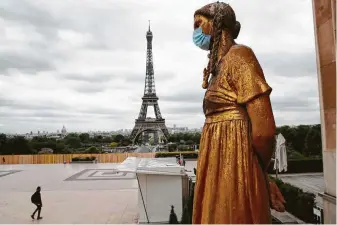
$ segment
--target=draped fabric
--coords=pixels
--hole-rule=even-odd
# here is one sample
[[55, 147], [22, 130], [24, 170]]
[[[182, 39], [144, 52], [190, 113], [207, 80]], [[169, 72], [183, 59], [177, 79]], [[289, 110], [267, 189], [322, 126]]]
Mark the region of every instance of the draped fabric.
[[248, 224], [259, 223], [267, 224], [271, 223], [268, 190], [264, 174], [252, 147], [250, 120], [246, 109], [245, 104], [261, 95], [269, 95], [271, 90], [264, 78], [262, 70], [252, 50], [245, 46], [237, 45], [231, 48], [219, 65], [219, 74], [212, 79], [205, 95], [204, 102], [206, 119], [201, 138], [198, 162], [193, 211], [193, 224]]

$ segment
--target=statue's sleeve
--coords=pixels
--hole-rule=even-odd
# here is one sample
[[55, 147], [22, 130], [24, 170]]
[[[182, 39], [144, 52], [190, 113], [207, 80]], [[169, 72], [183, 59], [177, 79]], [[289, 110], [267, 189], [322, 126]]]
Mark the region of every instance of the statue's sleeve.
[[263, 71], [256, 57], [251, 49], [246, 47], [237, 52], [237, 56], [233, 58], [235, 58], [234, 66], [232, 68], [232, 83], [235, 89], [237, 96], [237, 103], [244, 104], [257, 98], [262, 95], [268, 95], [271, 93], [272, 89], [267, 83], [264, 76]]

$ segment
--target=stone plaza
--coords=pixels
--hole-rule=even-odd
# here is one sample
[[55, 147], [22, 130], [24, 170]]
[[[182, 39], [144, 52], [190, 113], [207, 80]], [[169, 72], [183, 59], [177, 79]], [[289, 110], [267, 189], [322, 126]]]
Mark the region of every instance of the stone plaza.
[[[36, 223], [47, 224], [112, 224], [116, 223], [125, 224], [133, 224], [138, 223], [139, 212], [138, 205], [138, 183], [135, 174], [131, 173], [118, 172], [117, 167], [120, 163], [93, 163], [89, 164], [28, 164], [0, 165], [0, 224], [32, 224]], [[41, 221], [33, 220], [29, 217], [36, 208], [31, 202], [31, 195], [35, 192], [37, 185], [42, 187], [41, 193], [43, 205], [41, 215], [43, 218]], [[193, 169], [197, 166], [197, 161], [187, 161], [185, 167], [187, 176], [194, 177]], [[169, 218], [170, 207], [168, 205], [167, 214]]]
[[[117, 172], [118, 163], [93, 164], [40, 164], [0, 165], [0, 223], [8, 224], [13, 223], [17, 224], [42, 223], [50, 224], [55, 223], [59, 224], [64, 223], [89, 223], [96, 224], [119, 223], [133, 224], [138, 222], [138, 184], [135, 175], [131, 173]], [[285, 182], [289, 183], [309, 192], [316, 194], [316, 200], [318, 205], [322, 208], [322, 198], [317, 194], [322, 191], [324, 184], [323, 173], [316, 174], [279, 174], [280, 178]], [[42, 199], [43, 203], [42, 214], [43, 220], [38, 222], [30, 218], [31, 213], [36, 209], [29, 199], [38, 185], [42, 187]], [[283, 222], [301, 222], [288, 213], [278, 213], [272, 209], [272, 215]], [[187, 160], [185, 168], [188, 176], [194, 177], [193, 168], [197, 168], [197, 162]]]
[[28, 224], [37, 222], [37, 219], [33, 221], [30, 217], [35, 208], [30, 199], [37, 186], [41, 186], [42, 190], [41, 193], [43, 205], [41, 215], [43, 219], [37, 223], [81, 223], [103, 224], [110, 223], [137, 223], [137, 215], [138, 217], [137, 204], [138, 185], [134, 174], [117, 173], [115, 169], [117, 164], [46, 164], [39, 165], [28, 164], [24, 165], [0, 165], [0, 222], [6, 224], [15, 223]]

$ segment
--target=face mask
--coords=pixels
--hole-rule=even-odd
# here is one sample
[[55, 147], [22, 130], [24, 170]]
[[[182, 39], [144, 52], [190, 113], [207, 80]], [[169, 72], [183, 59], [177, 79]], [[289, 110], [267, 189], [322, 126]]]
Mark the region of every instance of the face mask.
[[211, 38], [211, 35], [206, 35], [202, 32], [202, 28], [200, 27], [196, 29], [195, 29], [193, 33], [193, 40], [194, 44], [203, 50], [209, 50]]

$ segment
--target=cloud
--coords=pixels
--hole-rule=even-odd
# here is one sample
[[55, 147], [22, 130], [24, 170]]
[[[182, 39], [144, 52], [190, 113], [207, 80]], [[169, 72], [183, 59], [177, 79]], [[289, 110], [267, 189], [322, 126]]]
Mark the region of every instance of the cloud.
[[108, 74], [95, 74], [90, 76], [86, 76], [82, 74], [65, 74], [61, 76], [63, 77], [61, 78], [74, 81], [83, 81], [88, 82], [99, 83], [109, 81], [112, 79], [112, 76]]
[[[203, 68], [207, 65], [207, 53], [195, 47], [192, 41], [194, 11], [209, 2], [205, 0], [186, 1], [124, 0], [107, 0], [103, 1], [85, 0], [80, 1], [72, 0], [1, 0], [0, 6], [0, 116], [1, 132], [9, 132], [22, 133], [39, 130], [54, 131], [61, 129], [64, 124], [69, 131], [106, 130], [117, 130], [121, 128], [132, 128], [140, 110], [144, 87], [146, 68], [146, 33], [148, 29], [148, 20], [151, 20], [151, 29], [153, 33], [153, 54], [156, 91], [158, 96], [161, 112], [168, 126], [175, 124], [179, 126], [202, 127], [204, 120], [202, 109], [202, 101], [205, 91], [201, 88]], [[306, 124], [319, 123], [319, 115], [316, 61], [311, 2], [305, 1], [280, 0], [271, 2], [266, 0], [257, 0], [253, 2], [228, 0], [236, 12], [236, 15], [242, 26], [237, 42], [250, 46], [254, 51], [262, 66], [267, 80], [273, 90], [271, 97], [277, 125], [302, 123]], [[149, 113], [154, 115], [152, 108]]]
[[262, 67], [268, 69], [268, 71], [279, 76], [292, 77], [302, 77], [306, 76], [311, 77], [317, 74], [316, 59], [316, 54], [312, 48], [312, 51], [308, 52], [291, 53], [283, 52], [276, 52], [261, 54], [259, 58]]
[[29, 73], [33, 73], [37, 71], [45, 70], [49, 70], [53, 69], [53, 65], [48, 61], [44, 59], [44, 60], [40, 58], [36, 58], [33, 56], [23, 55], [19, 55], [8, 53], [4, 53], [6, 54], [0, 54], [0, 71], [3, 72], [7, 71], [6, 72], [10, 69], [17, 69], [25, 72], [29, 74]]

